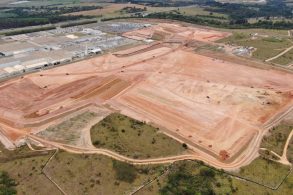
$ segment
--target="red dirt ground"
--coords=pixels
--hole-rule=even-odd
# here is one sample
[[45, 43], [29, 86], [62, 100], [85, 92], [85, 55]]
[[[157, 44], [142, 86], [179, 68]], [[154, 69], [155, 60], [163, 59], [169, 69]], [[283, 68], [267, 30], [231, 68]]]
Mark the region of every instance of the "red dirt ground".
[[[30, 128], [53, 121], [57, 117], [75, 111], [88, 106], [100, 105], [109, 105], [127, 115], [134, 118], [154, 123], [166, 129], [170, 135], [187, 140], [189, 144], [193, 144], [214, 155], [219, 156], [219, 160], [225, 160], [237, 155], [259, 134], [264, 131], [263, 125], [282, 112], [292, 108], [293, 75], [285, 72], [274, 70], [264, 70], [215, 59], [196, 54], [179, 44], [169, 44], [165, 43], [158, 47], [141, 51], [144, 47], [138, 46], [136, 53], [134, 48], [128, 51], [132, 54], [127, 56], [127, 52], [122, 52], [124, 57], [120, 57], [110, 54], [29, 75], [3, 83], [0, 87], [0, 126], [4, 134], [14, 141], [20, 138], [22, 134], [16, 134], [13, 129], [29, 132]], [[209, 30], [205, 35], [203, 30], [164, 24], [144, 30], [152, 32], [152, 28], [161, 28], [172, 35], [181, 35], [183, 42], [191, 40], [213, 41], [228, 34]], [[132, 36], [130, 32], [126, 36]]]

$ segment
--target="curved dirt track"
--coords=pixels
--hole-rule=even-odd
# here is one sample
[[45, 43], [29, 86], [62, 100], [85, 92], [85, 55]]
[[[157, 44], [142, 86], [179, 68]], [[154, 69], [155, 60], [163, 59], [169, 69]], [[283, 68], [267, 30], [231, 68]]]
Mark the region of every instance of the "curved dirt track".
[[287, 154], [288, 147], [293, 136], [293, 129], [292, 129], [286, 141], [283, 151], [282, 155], [280, 159], [280, 160], [282, 163], [291, 165], [292, 164], [288, 161]]
[[[78, 147], [74, 146], [46, 140], [37, 136], [29, 134], [27, 137], [33, 140], [41, 143], [45, 145], [61, 149], [68, 152], [78, 154], [97, 154], [104, 155], [117, 160], [129, 163], [135, 165], [139, 165], [162, 164], [166, 164], [184, 160], [198, 160], [203, 161], [210, 165], [220, 169], [230, 170], [234, 170], [239, 168], [248, 161], [250, 162], [253, 155], [247, 155], [248, 158], [238, 162], [233, 162], [229, 164], [213, 159], [209, 155], [204, 156], [197, 153], [191, 154], [179, 155], [166, 157], [149, 159], [135, 159], [124, 156], [112, 151], [107, 149], [89, 148]], [[252, 150], [253, 153], [257, 152], [257, 150]], [[256, 139], [256, 141], [258, 140], [260, 139]]]

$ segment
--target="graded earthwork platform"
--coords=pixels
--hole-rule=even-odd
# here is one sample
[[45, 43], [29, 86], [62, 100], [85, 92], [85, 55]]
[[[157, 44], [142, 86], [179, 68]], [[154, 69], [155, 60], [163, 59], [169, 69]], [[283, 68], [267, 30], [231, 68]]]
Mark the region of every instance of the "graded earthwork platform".
[[[38, 127], [48, 124], [61, 117], [74, 113], [81, 109], [96, 107], [102, 107], [111, 111], [115, 110], [136, 119], [146, 121], [158, 126], [167, 134], [180, 141], [186, 143], [194, 150], [196, 155], [205, 157], [206, 161], [216, 161], [220, 163], [233, 163], [237, 165], [242, 165], [253, 159], [257, 153], [258, 146], [266, 128], [278, 121], [281, 117], [292, 109], [293, 101], [293, 75], [285, 72], [269, 69], [259, 69], [208, 57], [197, 54], [185, 45], [189, 42], [196, 41], [211, 43], [230, 34], [228, 33], [190, 27], [184, 27], [173, 24], [160, 24], [152, 27], [125, 33], [126, 37], [139, 40], [149, 39], [155, 34], [159, 34], [166, 39], [154, 43], [111, 54], [105, 55], [40, 72], [31, 74], [2, 83], [0, 87], [0, 121], [1, 133], [12, 142], [16, 142], [30, 133], [36, 133], [41, 130]], [[6, 141], [2, 137], [2, 142]]]

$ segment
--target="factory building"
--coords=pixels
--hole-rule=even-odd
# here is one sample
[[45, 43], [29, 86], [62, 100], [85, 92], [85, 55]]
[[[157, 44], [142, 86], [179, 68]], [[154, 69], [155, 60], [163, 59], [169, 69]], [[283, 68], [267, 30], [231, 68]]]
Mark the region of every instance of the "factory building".
[[0, 79], [8, 77], [10, 75], [20, 74], [48, 67], [70, 62], [74, 60], [80, 59], [90, 55], [90, 56], [102, 53], [104, 51], [116, 48], [124, 45], [133, 44], [137, 41], [120, 36], [114, 34], [117, 33], [122, 33], [127, 31], [146, 27], [142, 24], [130, 23], [120, 23], [108, 23], [90, 24], [72, 27], [54, 29], [52, 30], [36, 32], [11, 36], [4, 36], [0, 38]]

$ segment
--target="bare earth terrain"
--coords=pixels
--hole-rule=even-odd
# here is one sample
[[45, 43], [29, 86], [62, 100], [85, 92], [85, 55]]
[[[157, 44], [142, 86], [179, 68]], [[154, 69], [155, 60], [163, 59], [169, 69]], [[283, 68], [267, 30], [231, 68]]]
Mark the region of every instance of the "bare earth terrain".
[[[56, 68], [29, 75], [2, 83], [0, 87], [0, 133], [9, 140], [2, 139], [8, 147], [13, 143], [18, 143], [21, 138], [28, 136], [48, 145], [61, 146], [56, 143], [38, 138], [34, 135], [59, 119], [72, 114], [82, 109], [103, 109], [105, 115], [116, 110], [131, 117], [152, 123], [162, 128], [166, 134], [181, 142], [185, 142], [196, 153], [185, 157], [203, 160], [216, 167], [228, 169], [238, 168], [251, 162], [257, 155], [260, 142], [267, 129], [292, 109], [293, 103], [293, 75], [288, 73], [276, 70], [263, 70], [196, 54], [185, 44], [194, 41], [213, 42], [229, 35], [228, 33], [190, 27], [184, 27], [173, 24], [161, 24], [139, 30], [125, 33], [124, 36], [138, 40], [150, 39], [155, 34], [162, 36], [162, 40], [144, 47], [140, 46], [125, 51], [109, 54]], [[135, 163], [170, 162], [177, 159], [172, 158], [142, 161], [115, 156], [121, 160]], [[80, 147], [76, 149], [61, 145], [69, 151], [94, 153], [96, 150], [90, 147]]]

